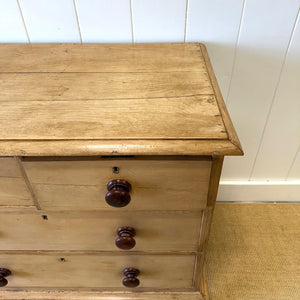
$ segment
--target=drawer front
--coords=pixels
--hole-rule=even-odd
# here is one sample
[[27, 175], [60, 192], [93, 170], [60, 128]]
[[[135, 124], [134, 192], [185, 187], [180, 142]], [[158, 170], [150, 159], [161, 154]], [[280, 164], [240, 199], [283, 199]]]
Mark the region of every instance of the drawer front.
[[133, 249], [128, 251], [196, 251], [198, 248], [198, 242], [201, 220], [201, 214], [183, 213], [168, 213], [164, 214], [144, 213], [120, 213], [118, 214], [110, 212], [85, 212], [47, 213], [47, 217], [41, 215], [34, 212], [29, 212], [25, 213], [0, 213], [1, 224], [5, 224], [0, 230], [0, 250], [91, 250], [122, 251], [115, 244], [116, 239], [119, 237], [116, 232], [119, 227], [129, 226], [134, 228], [136, 232], [134, 239], [136, 243]]
[[0, 206], [33, 206], [33, 201], [23, 178], [18, 165], [15, 158], [0, 157]]
[[[0, 254], [0, 267], [9, 269], [12, 274], [7, 277], [8, 283], [2, 290], [13, 288], [71, 288], [116, 289], [137, 290], [145, 288], [158, 289], [188, 289], [192, 287], [193, 272], [195, 257], [191, 255], [97, 255], [93, 254], [87, 255], [61, 253], [63, 254]], [[136, 268], [141, 272], [138, 277], [140, 284], [138, 287], [130, 289], [123, 286], [122, 281], [124, 277], [123, 272], [124, 268]]]
[[132, 187], [130, 192], [131, 202], [121, 210], [185, 210], [204, 209], [206, 205], [211, 162], [208, 158], [194, 158], [182, 160], [178, 159], [101, 159], [97, 160], [33, 161], [24, 161], [24, 166], [42, 209], [53, 210], [71, 209], [90, 210], [102, 210], [113, 209], [104, 201], [107, 191], [107, 183], [114, 179], [123, 179], [129, 182]]
[[12, 157], [0, 157], [0, 177], [4, 177], [15, 178], [21, 177], [20, 169], [19, 168], [16, 159]]

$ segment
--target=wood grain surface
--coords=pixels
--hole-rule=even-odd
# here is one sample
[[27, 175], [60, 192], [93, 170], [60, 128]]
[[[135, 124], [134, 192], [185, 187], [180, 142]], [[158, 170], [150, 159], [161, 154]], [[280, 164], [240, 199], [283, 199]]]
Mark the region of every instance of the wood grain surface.
[[228, 140], [151, 140], [146, 140], [61, 140], [46, 141], [28, 140], [18, 140], [0, 141], [0, 155], [5, 156], [9, 156], [13, 155], [20, 156], [69, 156], [84, 156], [88, 155], [92, 156], [107, 155], [143, 155], [147, 156], [152, 155], [209, 155], [241, 155], [241, 150], [235, 145]]
[[22, 177], [21, 174], [17, 161], [14, 157], [0, 157], [0, 177], [9, 177], [18, 178]]
[[[50, 155], [65, 155], [70, 151], [74, 155], [82, 155], [86, 150], [90, 153], [114, 153], [120, 149], [127, 154], [146, 153], [165, 155], [174, 153], [201, 154], [210, 155], [214, 152], [232, 155], [243, 153], [226, 110], [204, 47], [198, 43], [158, 43], [156, 44], [36, 44], [32, 45], [18, 44], [1, 44], [0, 49], [0, 81], [2, 88], [0, 94], [1, 107], [0, 112], [0, 155], [43, 155], [47, 148]], [[51, 143], [64, 140], [64, 144], [55, 145]], [[110, 147], [106, 146], [105, 140], [110, 141]], [[174, 148], [174, 144], [179, 143], [179, 147]], [[206, 141], [204, 149], [202, 141]], [[17, 146], [11, 148], [11, 143]], [[115, 147], [111, 150], [113, 142]]]
[[78, 300], [110, 300], [114, 299], [127, 300], [192, 300], [207, 300], [210, 298], [204, 297], [198, 292], [145, 292], [133, 293], [99, 291], [57, 291], [29, 290], [23, 291], [15, 289], [12, 291], [1, 291], [2, 299], [11, 300], [67, 300], [71, 299]]
[[6, 157], [0, 157], [0, 211], [2, 207], [25, 206], [33, 206], [33, 201], [30, 192], [23, 177], [20, 169], [16, 159], [11, 157], [12, 158]]
[[239, 150], [240, 148], [240, 154], [243, 155], [243, 151], [240, 142], [236, 133], [229, 114], [226, 106], [220, 89], [217, 80], [215, 76], [214, 71], [209, 58], [205, 45], [201, 44], [200, 46], [202, 51], [203, 56], [205, 60], [206, 65], [209, 75], [212, 86], [214, 90], [215, 95], [223, 120], [226, 130], [228, 134], [228, 138]]
[[15, 73], [22, 72], [126, 72], [137, 72], [154, 71], [161, 72], [196, 71], [205, 71], [204, 61], [199, 52], [199, 44], [195, 43], [167, 43], [145, 44], [59, 44], [53, 43], [49, 44], [2, 44], [0, 48], [0, 72], [11, 72]]
[[[113, 179], [124, 179], [132, 185], [131, 196], [131, 203], [120, 210], [200, 210], [206, 207], [211, 163], [210, 158], [200, 157], [194, 157], [183, 159], [169, 157], [165, 158], [129, 158], [111, 159], [99, 158], [92, 159], [86, 158], [70, 159], [63, 157], [57, 160], [49, 158], [33, 160], [27, 158], [22, 162], [42, 209], [51, 210], [117, 210], [106, 204], [104, 199], [107, 192], [107, 183]], [[114, 166], [119, 168], [119, 174], [112, 173]]]
[[24, 178], [12, 178], [0, 177], [0, 209], [2, 205], [3, 206], [33, 205], [33, 200], [32, 202], [31, 196], [23, 179]]
[[119, 227], [124, 226], [130, 226], [135, 228], [136, 232], [136, 245], [132, 251], [166, 251], [173, 252], [180, 251], [195, 252], [198, 248], [198, 238], [200, 231], [201, 217], [201, 213], [175, 212], [166, 213], [150, 212], [141, 213], [131, 212], [123, 212], [118, 211], [112, 212], [27, 212], [23, 211], [9, 212], [4, 211], [0, 213], [0, 220], [5, 226], [1, 229], [0, 246], [0, 250], [64, 250], [71, 251], [75, 250], [90, 251], [111, 251], [120, 252], [119, 248], [116, 247], [115, 242], [118, 236], [116, 232]]
[[60, 253], [62, 254], [0, 254], [0, 266], [9, 268], [13, 274], [8, 277], [9, 284], [0, 290], [3, 291], [16, 288], [57, 288], [72, 288], [78, 290], [83, 288], [96, 289], [116, 289], [128, 291], [122, 284], [123, 274], [124, 269], [130, 267], [138, 268], [141, 272], [139, 276], [140, 284], [135, 290], [143, 290], [143, 288], [150, 288], [153, 290], [165, 289], [163, 290], [176, 289], [181, 289], [192, 290], [192, 283], [194, 260], [194, 255], [133, 255], [129, 256], [123, 255], [89, 255]]
[[0, 118], [0, 134], [1, 140], [63, 140], [98, 139], [176, 139], [226, 139], [227, 135], [218, 108], [215, 98], [211, 96], [192, 96], [190, 97], [143, 99], [136, 99], [89, 101], [84, 100], [72, 101], [7, 101], [1, 103]]
[[[213, 94], [213, 90], [208, 79], [203, 79], [203, 74], [200, 72], [175, 72], [169, 73], [165, 72], [123, 73], [82, 73], [0, 73], [0, 101], [59, 100], [88, 100], [119, 99], [138, 98], [177, 97], [197, 95]], [[28, 86], [32, 87], [29, 90]]]

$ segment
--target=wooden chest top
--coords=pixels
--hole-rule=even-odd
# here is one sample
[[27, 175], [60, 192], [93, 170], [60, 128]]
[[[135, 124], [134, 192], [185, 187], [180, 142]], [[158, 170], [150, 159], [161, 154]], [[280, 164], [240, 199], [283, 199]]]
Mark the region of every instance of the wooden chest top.
[[175, 154], [198, 155], [242, 155], [241, 147], [231, 122], [220, 92], [204, 45], [197, 43], [167, 44], [61, 44], [0, 44], [0, 155], [5, 156], [21, 155], [26, 156], [73, 155], [164, 155]]

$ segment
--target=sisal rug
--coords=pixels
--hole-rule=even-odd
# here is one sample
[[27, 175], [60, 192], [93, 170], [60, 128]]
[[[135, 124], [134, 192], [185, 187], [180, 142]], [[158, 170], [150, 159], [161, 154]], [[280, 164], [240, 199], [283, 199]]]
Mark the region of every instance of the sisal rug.
[[300, 204], [257, 204], [235, 203], [217, 203], [208, 247], [207, 266], [207, 272], [209, 292], [212, 300], [221, 300], [225, 299], [238, 300], [296, 300], [300, 299]]

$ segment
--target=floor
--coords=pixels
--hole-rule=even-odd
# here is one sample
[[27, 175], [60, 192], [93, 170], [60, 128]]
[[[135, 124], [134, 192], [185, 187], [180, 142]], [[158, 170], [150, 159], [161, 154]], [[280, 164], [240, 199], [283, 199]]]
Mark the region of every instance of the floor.
[[225, 299], [236, 300], [295, 300], [300, 299], [300, 204], [266, 204], [259, 203], [255, 204], [241, 203], [218, 203], [216, 206], [210, 239], [207, 260], [207, 271], [209, 291], [212, 300], [221, 300]]

